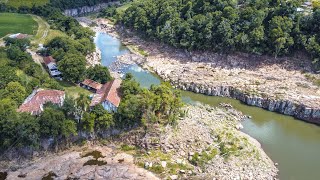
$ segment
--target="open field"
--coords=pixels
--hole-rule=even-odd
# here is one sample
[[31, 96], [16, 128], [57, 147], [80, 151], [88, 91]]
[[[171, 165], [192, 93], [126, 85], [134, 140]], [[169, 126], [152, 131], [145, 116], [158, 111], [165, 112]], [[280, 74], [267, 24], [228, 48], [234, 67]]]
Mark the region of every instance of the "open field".
[[36, 21], [29, 15], [22, 14], [8, 13], [0, 13], [0, 38], [3, 37], [8, 34], [18, 33], [22, 33], [26, 34], [35, 35], [37, 31], [38, 27], [38, 25]]
[[0, 2], [4, 2], [8, 4], [7, 5], [17, 8], [20, 8], [18, 7], [23, 6], [32, 7], [33, 5], [40, 6], [47, 4], [50, 1], [48, 0], [0, 0]]
[[77, 98], [80, 94], [84, 94], [84, 95], [88, 96], [93, 93], [91, 93], [91, 92], [81, 87], [77, 86], [74, 84], [67, 82], [63, 81], [59, 81], [60, 86], [61, 85], [68, 96], [73, 96], [71, 97]]

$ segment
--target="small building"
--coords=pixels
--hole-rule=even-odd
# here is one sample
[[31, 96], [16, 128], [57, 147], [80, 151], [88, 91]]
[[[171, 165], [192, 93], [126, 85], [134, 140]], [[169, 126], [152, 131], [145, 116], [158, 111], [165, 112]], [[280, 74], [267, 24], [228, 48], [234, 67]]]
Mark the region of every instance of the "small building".
[[52, 76], [50, 77], [56, 78], [60, 80], [62, 80], [62, 74], [58, 69], [55, 59], [51, 56], [46, 56], [48, 57], [44, 57], [43, 60], [48, 69], [49, 73]]
[[121, 100], [119, 91], [121, 83], [121, 80], [119, 79], [115, 79], [103, 85], [97, 92], [93, 97], [91, 102], [90, 107], [93, 107], [99, 104], [101, 104], [104, 108], [110, 112], [116, 112]]
[[29, 35], [28, 34], [16, 33], [18, 34], [13, 34], [9, 36], [10, 38], [19, 39], [24, 39], [29, 37]]
[[17, 111], [20, 112], [26, 112], [31, 114], [32, 115], [38, 115], [42, 113], [44, 109], [43, 108], [43, 107], [45, 104], [50, 102], [57, 105], [61, 107], [63, 105], [65, 98], [65, 93], [64, 91], [56, 90], [50, 90], [36, 89], [38, 90], [34, 90], [31, 95], [29, 95]]
[[89, 90], [90, 91], [94, 93], [98, 93], [96, 92], [101, 89], [103, 85], [97, 82], [90, 79], [85, 79], [84, 81], [80, 83], [80, 86], [84, 88]]

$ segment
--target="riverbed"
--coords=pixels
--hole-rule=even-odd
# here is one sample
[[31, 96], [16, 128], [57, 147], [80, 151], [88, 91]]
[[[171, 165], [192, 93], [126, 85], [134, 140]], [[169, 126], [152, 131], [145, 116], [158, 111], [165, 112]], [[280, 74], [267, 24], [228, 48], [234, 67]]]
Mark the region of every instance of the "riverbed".
[[[320, 175], [319, 169], [320, 165], [320, 157], [319, 153], [320, 147], [320, 128], [315, 125], [306, 123], [289, 116], [287, 116], [264, 110], [263, 109], [246, 105], [237, 100], [221, 97], [207, 96], [186, 91], [182, 91], [183, 101], [190, 104], [197, 103], [208, 104], [216, 107], [220, 102], [229, 103], [235, 108], [241, 111], [252, 118], [247, 119], [242, 123], [244, 127], [243, 131], [259, 141], [266, 152], [273, 161], [279, 164], [279, 178], [282, 180], [298, 180], [302, 179], [307, 180], [312, 180], [319, 179]], [[109, 66], [117, 60], [116, 56], [130, 53], [128, 49], [117, 39], [105, 33], [98, 33], [95, 42], [97, 46], [102, 52], [102, 65]], [[148, 88], [152, 84], [158, 84], [162, 81], [157, 76], [143, 69], [137, 65], [133, 64], [120, 69], [121, 73], [126, 73], [130, 72], [141, 85], [142, 86]]]

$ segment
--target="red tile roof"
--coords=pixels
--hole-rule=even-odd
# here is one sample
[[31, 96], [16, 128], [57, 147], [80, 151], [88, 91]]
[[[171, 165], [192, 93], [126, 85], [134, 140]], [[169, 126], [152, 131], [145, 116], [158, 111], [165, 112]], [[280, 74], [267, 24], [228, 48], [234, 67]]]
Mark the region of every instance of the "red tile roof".
[[51, 56], [48, 56], [43, 58], [45, 64], [47, 65], [51, 63], [52, 61], [52, 63], [56, 63], [55, 59]]
[[38, 89], [40, 90], [35, 90], [25, 101], [20, 107], [19, 106], [18, 112], [28, 112], [32, 114], [33, 115], [39, 115], [43, 110], [43, 105], [49, 102], [62, 106], [65, 97], [65, 93], [64, 91], [54, 90], [46, 90]]
[[121, 99], [119, 93], [119, 89], [121, 84], [121, 80], [119, 79], [115, 79], [103, 85], [101, 89], [97, 91], [97, 92], [94, 96], [91, 102], [91, 105], [89, 106], [95, 106], [101, 103], [106, 100], [113, 104], [114, 106], [118, 107], [120, 103]]
[[82, 83], [82, 84], [90, 87], [97, 90], [101, 89], [103, 85], [90, 79], [85, 79]]
[[28, 37], [28, 34], [20, 34], [15, 37], [18, 39], [24, 39]]

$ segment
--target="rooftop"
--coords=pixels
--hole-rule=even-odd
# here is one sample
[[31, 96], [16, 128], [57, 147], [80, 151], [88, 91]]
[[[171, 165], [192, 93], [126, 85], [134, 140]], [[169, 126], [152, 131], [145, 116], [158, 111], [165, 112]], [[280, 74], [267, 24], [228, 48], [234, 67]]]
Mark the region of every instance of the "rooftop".
[[121, 80], [119, 79], [115, 79], [103, 85], [101, 89], [97, 91], [92, 100], [90, 106], [95, 106], [101, 103], [106, 100], [113, 104], [114, 106], [118, 107], [120, 103], [121, 99], [120, 97], [119, 90], [121, 84]]
[[47, 65], [51, 63], [56, 63], [55, 59], [51, 56], [48, 56], [43, 58], [45, 64]]
[[97, 90], [101, 89], [103, 85], [90, 79], [85, 79], [82, 83], [82, 84]]
[[64, 101], [65, 93], [64, 91], [54, 90], [49, 90], [37, 89], [39, 90], [34, 90], [32, 94], [27, 97], [23, 104], [19, 107], [18, 112], [28, 112], [32, 114], [33, 115], [39, 115], [43, 110], [43, 105], [49, 102], [53, 103], [54, 104], [62, 105]]

